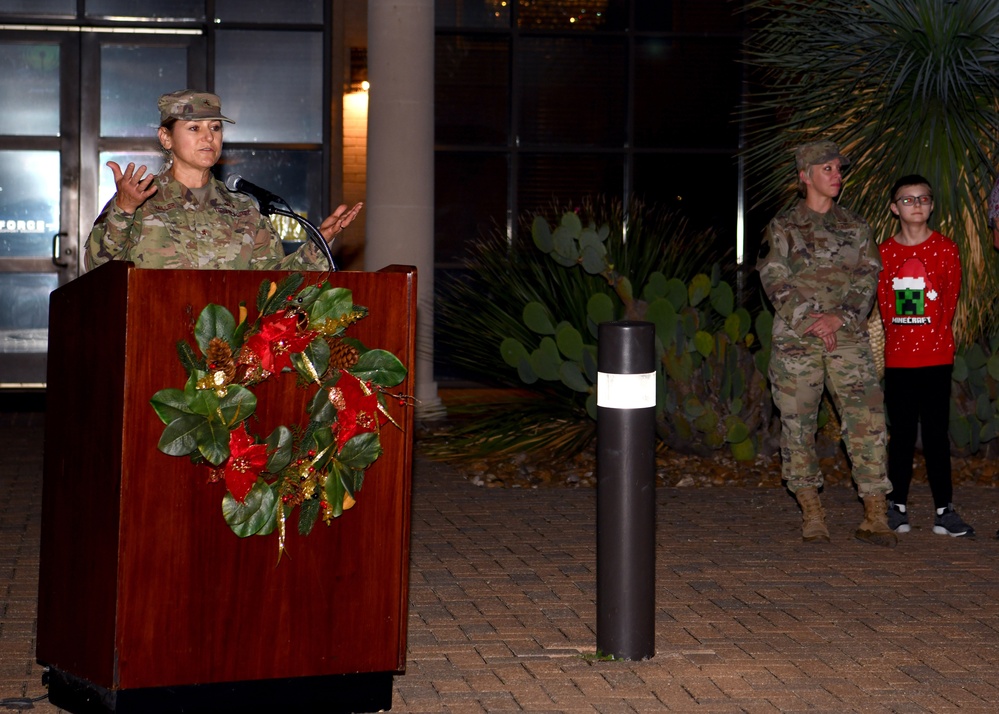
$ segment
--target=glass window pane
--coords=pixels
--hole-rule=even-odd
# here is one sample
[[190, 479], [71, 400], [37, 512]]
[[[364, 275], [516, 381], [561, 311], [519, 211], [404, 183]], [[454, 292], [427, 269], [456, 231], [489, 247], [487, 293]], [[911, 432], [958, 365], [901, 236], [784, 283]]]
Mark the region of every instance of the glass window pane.
[[[607, 30], [623, 30], [627, 25], [627, 0], [518, 0], [518, 26], [525, 29], [551, 29], [584, 31]], [[662, 0], [647, 0], [654, 3]]]
[[0, 8], [0, 16], [14, 15], [27, 16], [55, 15], [76, 16], [77, 0], [5, 0]]
[[713, 33], [741, 31], [742, 24], [741, 3], [734, 3], [729, 0], [653, 0], [644, 2], [639, 1], [635, 2], [635, 26], [645, 32], [660, 31], [685, 32], [706, 32]]
[[512, 0], [436, 0], [435, 5], [435, 23], [438, 28], [504, 28], [510, 26], [510, 7]]
[[498, 145], [506, 145], [509, 128], [509, 43], [507, 39], [484, 38], [478, 39], [465, 36], [439, 36], [436, 43], [435, 82], [435, 102], [436, 142], [441, 144], [472, 143]]
[[40, 257], [51, 256], [53, 237], [60, 229], [60, 188], [61, 178], [59, 153], [55, 151], [0, 151], [0, 257]]
[[85, 13], [87, 17], [155, 19], [160, 20], [204, 20], [204, 12], [205, 0], [144, 0], [140, 3], [133, 0], [86, 0], [86, 8]]
[[635, 160], [634, 182], [636, 196], [649, 205], [655, 204], [679, 211], [689, 220], [690, 228], [695, 231], [711, 229], [715, 232], [717, 245], [725, 249], [734, 248], [738, 183], [736, 162], [730, 154], [659, 154], [655, 155], [636, 155]]
[[187, 49], [183, 47], [166, 47], [127, 45], [106, 45], [101, 47], [101, 137], [154, 137], [159, 123], [158, 98], [163, 94], [187, 88]]
[[566, 38], [538, 37], [524, 38], [516, 60], [518, 77], [523, 93], [518, 124], [521, 139], [528, 144], [567, 144], [597, 146], [623, 146], [625, 139], [627, 92], [627, 51], [623, 40], [582, 36]]
[[[697, 38], [681, 39], [649, 38], [636, 41], [636, 55], [634, 103], [635, 145], [641, 147], [733, 147], [737, 145], [737, 126], [733, 116], [740, 99], [741, 68], [738, 59], [740, 41], [736, 38]], [[697, 67], [697, 72], [690, 72], [689, 67]], [[696, 107], [696, 111], [684, 110]]]
[[235, 125], [226, 128], [228, 140], [247, 143], [272, 142], [322, 143], [324, 115], [322, 108], [324, 69], [322, 59], [322, 34], [318, 32], [276, 32], [222, 31], [217, 34], [216, 71], [216, 87], [227, 116], [235, 120]]
[[157, 173], [161, 170], [164, 160], [164, 153], [160, 151], [150, 151], [146, 152], [100, 152], [99, 157], [99, 163], [100, 171], [99, 176], [98, 205], [93, 207], [93, 213], [94, 219], [116, 192], [113, 173], [107, 166], [107, 162], [114, 161], [123, 169], [130, 163], [134, 163], [137, 167], [146, 166], [148, 171]]
[[0, 294], [4, 294], [4, 300], [0, 301], [0, 352], [36, 351], [38, 338], [41, 338], [41, 351], [46, 349], [46, 339], [44, 335], [33, 334], [23, 335], [18, 339], [12, 332], [26, 330], [35, 330], [48, 327], [49, 294], [58, 286], [58, 275], [54, 273], [0, 273]]
[[600, 155], [596, 154], [573, 155], [557, 154], [532, 154], [521, 155], [518, 182], [518, 206], [521, 214], [550, 209], [553, 204], [562, 207], [575, 204], [587, 197], [610, 199], [621, 197], [623, 193], [623, 156], [619, 154]]
[[4, 43], [0, 45], [0, 95], [3, 99], [3, 109], [0, 113], [0, 134], [20, 136], [59, 136], [60, 123], [60, 86], [59, 79], [60, 47], [55, 44], [38, 44]]
[[[318, 151], [265, 151], [250, 149], [230, 149], [226, 148], [216, 172], [223, 181], [231, 174], [237, 174], [250, 182], [284, 199], [295, 212], [317, 225], [326, 217], [322, 213], [322, 154]], [[282, 236], [286, 235], [282, 229], [283, 219], [272, 219]], [[292, 218], [287, 230], [292, 232], [295, 228], [295, 223]]]
[[506, 230], [508, 161], [506, 154], [484, 154], [437, 152], [435, 159], [435, 260], [437, 265], [455, 264], [464, 253], [467, 243], [495, 229]]
[[276, 2], [272, 0], [215, 0], [215, 15], [220, 21], [237, 22], [300, 24], [321, 24], [323, 20], [323, 6], [321, 0], [296, 0], [292, 2]]

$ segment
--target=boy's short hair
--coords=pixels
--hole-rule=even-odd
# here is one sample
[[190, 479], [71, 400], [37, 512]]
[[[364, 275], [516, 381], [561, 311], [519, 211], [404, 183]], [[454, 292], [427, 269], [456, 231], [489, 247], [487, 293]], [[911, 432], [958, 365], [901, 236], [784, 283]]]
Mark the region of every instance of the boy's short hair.
[[898, 179], [892, 187], [890, 195], [890, 201], [895, 202], [898, 191], [903, 187], [914, 185], [926, 185], [932, 193], [932, 186], [926, 178], [917, 174], [909, 174]]

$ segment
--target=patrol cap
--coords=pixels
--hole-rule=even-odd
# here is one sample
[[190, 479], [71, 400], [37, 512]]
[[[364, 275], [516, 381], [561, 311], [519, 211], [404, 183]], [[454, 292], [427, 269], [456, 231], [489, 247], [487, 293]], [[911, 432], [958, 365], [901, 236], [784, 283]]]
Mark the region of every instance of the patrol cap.
[[805, 144], [796, 148], [795, 153], [797, 168], [800, 172], [811, 166], [828, 162], [835, 158], [839, 158], [843, 167], [849, 164], [848, 158], [841, 154], [838, 147], [834, 142], [827, 140], [823, 140]]
[[219, 120], [231, 123], [235, 122], [221, 114], [221, 100], [216, 94], [187, 89], [163, 95], [157, 100], [161, 116], [161, 124], [170, 118], [189, 121], [214, 120]]

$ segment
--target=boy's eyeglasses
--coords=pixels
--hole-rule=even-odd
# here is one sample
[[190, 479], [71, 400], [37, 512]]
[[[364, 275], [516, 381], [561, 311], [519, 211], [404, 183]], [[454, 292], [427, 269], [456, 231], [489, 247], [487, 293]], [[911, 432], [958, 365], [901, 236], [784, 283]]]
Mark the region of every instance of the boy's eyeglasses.
[[905, 196], [897, 198], [896, 202], [904, 206], [911, 206], [917, 203], [921, 205], [927, 205], [933, 201], [933, 195], [924, 195], [917, 196]]

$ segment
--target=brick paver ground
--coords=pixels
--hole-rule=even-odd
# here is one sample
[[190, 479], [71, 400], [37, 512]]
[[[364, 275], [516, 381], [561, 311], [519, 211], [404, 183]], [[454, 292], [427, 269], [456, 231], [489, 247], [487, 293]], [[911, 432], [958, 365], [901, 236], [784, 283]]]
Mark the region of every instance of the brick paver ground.
[[[535, 491], [477, 488], [448, 467], [420, 459], [415, 470], [407, 672], [394, 680], [393, 712], [548, 712], [861, 713], [999, 712], [999, 542], [992, 537], [999, 524], [999, 489], [961, 486], [956, 496], [962, 515], [980, 531], [972, 541], [933, 535], [928, 493], [915, 492], [910, 503], [914, 528], [896, 549], [882, 549], [852, 539], [863, 509], [850, 488], [838, 486], [823, 494], [834, 542], [825, 546], [800, 543], [798, 511], [783, 491], [739, 488], [660, 489], [657, 494], [656, 655], [647, 661], [596, 661], [596, 491], [556, 489]], [[38, 415], [6, 415], [0, 421], [0, 698], [44, 696], [34, 652], [41, 472], [41, 429]], [[35, 711], [59, 711], [45, 701], [38, 701]]]

